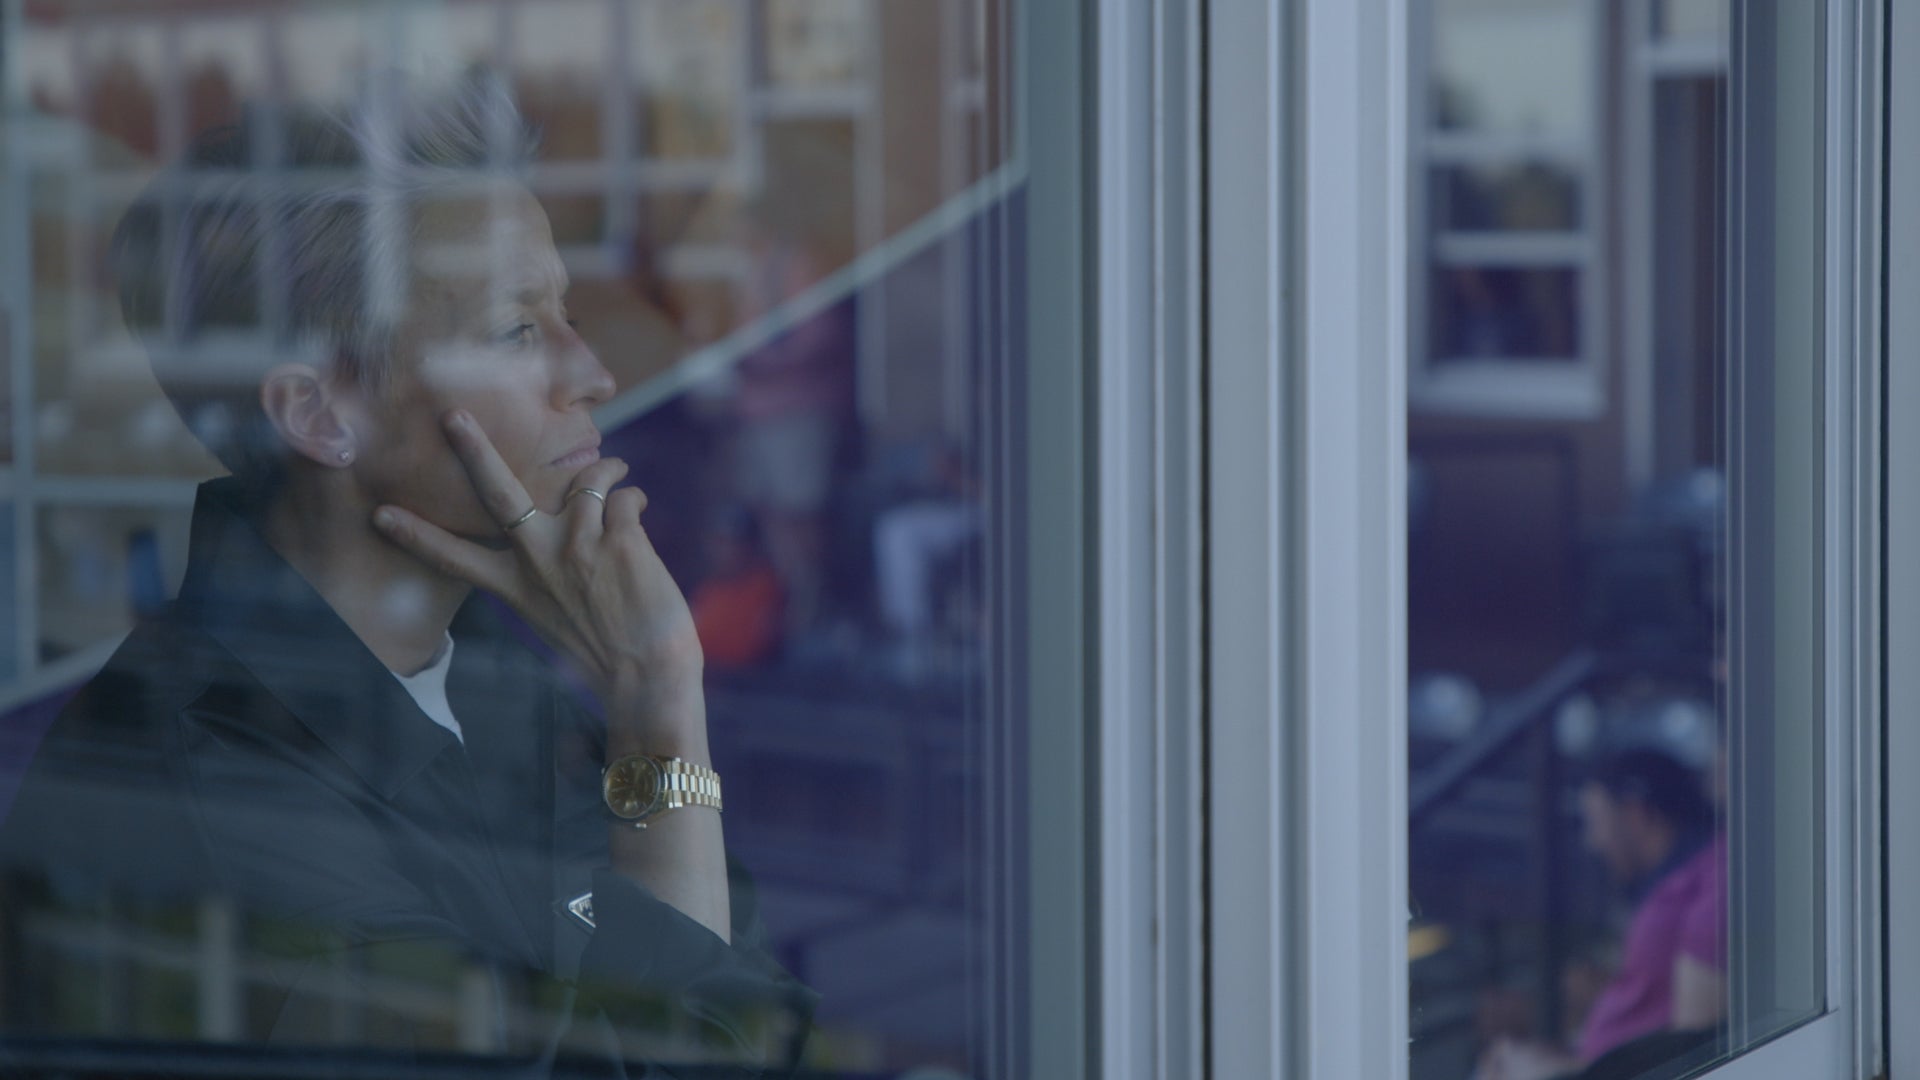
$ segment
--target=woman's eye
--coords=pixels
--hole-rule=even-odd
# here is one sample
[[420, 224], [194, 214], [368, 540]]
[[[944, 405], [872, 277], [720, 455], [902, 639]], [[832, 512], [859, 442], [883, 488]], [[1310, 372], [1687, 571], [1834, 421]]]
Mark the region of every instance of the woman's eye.
[[517, 346], [526, 344], [530, 342], [536, 327], [530, 323], [521, 323], [497, 336], [497, 340], [503, 344]]

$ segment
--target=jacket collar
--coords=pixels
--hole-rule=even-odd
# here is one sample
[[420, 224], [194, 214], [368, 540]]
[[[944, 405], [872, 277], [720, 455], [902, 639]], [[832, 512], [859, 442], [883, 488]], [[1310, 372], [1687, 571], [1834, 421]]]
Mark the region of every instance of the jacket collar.
[[182, 618], [215, 638], [279, 702], [383, 798], [390, 798], [437, 756], [459, 745], [453, 735], [427, 718], [407, 692], [299, 572], [269, 546], [258, 526], [263, 506], [238, 482], [229, 478], [204, 483], [199, 487], [193, 515], [188, 565], [176, 609]]

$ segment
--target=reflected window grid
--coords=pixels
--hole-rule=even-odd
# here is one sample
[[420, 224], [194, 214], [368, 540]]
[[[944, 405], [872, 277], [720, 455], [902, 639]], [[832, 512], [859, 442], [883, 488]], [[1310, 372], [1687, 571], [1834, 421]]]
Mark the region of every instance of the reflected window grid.
[[[91, 139], [80, 160], [13, 154], [9, 161], [36, 161], [49, 199], [31, 203], [60, 254], [32, 254], [27, 294], [9, 298], [23, 311], [59, 313], [64, 337], [45, 337], [45, 322], [24, 320], [32, 358], [71, 355], [66, 386], [51, 379], [13, 406], [15, 436], [36, 442], [32, 499], [21, 499], [5, 579], [19, 585], [14, 693], [93, 665], [125, 625], [119, 597], [170, 592], [184, 550], [180, 530], [196, 477], [217, 470], [196, 444], [76, 458], [56, 444], [82, 430], [131, 431], [162, 440], [170, 433], [159, 415], [103, 418], [76, 406], [80, 384], [144, 367], [145, 355], [109, 326], [115, 307], [94, 277], [106, 228], [143, 182], [148, 160], [176, 154], [185, 134], [245, 97], [340, 101], [358, 91], [352, 72], [378, 61], [364, 53], [372, 16], [333, 9], [248, 14], [133, 16], [123, 33], [112, 17], [75, 16], [71, 26], [29, 25], [26, 36], [74, 56], [104, 54], [107, 72], [59, 59], [12, 69], [28, 86], [16, 99], [87, 119], [95, 130], [135, 132], [131, 139]], [[664, 14], [672, 5], [587, 0], [570, 6], [579, 16], [631, 27], [631, 37], [608, 31], [611, 77], [596, 101], [576, 85], [551, 91], [553, 116], [594, 121], [581, 133], [549, 129], [554, 153], [534, 168], [530, 185], [551, 207], [564, 258], [579, 285], [616, 274], [640, 223], [632, 209], [646, 200], [752, 190], [765, 177], [767, 133], [781, 124], [833, 121], [853, 131], [855, 229], [849, 252], [873, 250], [887, 232], [873, 72], [860, 51], [842, 49], [824, 62], [780, 64], [770, 80], [748, 6], [723, 0]], [[985, 4], [951, 3], [955, 26], [980, 28], [952, 47], [942, 124], [962, 134], [943, 139], [949, 195], [980, 171], [985, 87]], [[424, 5], [380, 26], [397, 46], [443, 33], [452, 60], [514, 60], [515, 44], [525, 45], [529, 66], [539, 59], [538, 40], [520, 41], [503, 5], [450, 3], [435, 11]], [[748, 266], [730, 222], [692, 228], [693, 239], [669, 247], [659, 262], [670, 282], [720, 297], [711, 336], [731, 330]], [[228, 911], [168, 914], [136, 947], [167, 953], [190, 941], [220, 954], [245, 938]], [[276, 290], [263, 279], [257, 324], [193, 349], [201, 363], [274, 345]], [[813, 14], [790, 2], [803, 35], [830, 35], [874, 14], [869, 0], [824, 0]], [[238, 1031], [248, 992], [244, 973], [221, 969], [238, 981], [212, 995], [228, 1005], [200, 1016], [201, 1034], [217, 1040]], [[706, 52], [691, 62], [642, 30], [672, 20], [702, 20]], [[675, 128], [644, 96], [696, 87], [688, 122]], [[491, 1050], [475, 1015], [450, 1018], [468, 1049]], [[35, 926], [31, 934], [47, 948], [78, 945], [77, 928]], [[863, 346], [882, 345], [885, 330], [875, 303], [861, 310]], [[862, 370], [863, 401], [885, 407], [885, 383]], [[95, 540], [125, 532], [125, 551], [104, 550]], [[67, 985], [61, 992], [83, 1000], [99, 988]], [[204, 966], [184, 956], [170, 979]], [[129, 475], [130, 461], [161, 475]], [[39, 278], [47, 268], [64, 268], [57, 281]]]
[[[1415, 192], [1415, 217], [1424, 239], [1419, 251], [1432, 270], [1415, 276], [1413, 399], [1430, 407], [1471, 411], [1478, 406], [1518, 414], [1598, 409], [1595, 386], [1603, 379], [1597, 316], [1606, 302], [1607, 268], [1599, 247], [1607, 189], [1600, 166], [1600, 141], [1606, 126], [1598, 90], [1604, 57], [1598, 44], [1608, 6], [1596, 0], [1434, 0], [1417, 6], [1429, 49], [1424, 68], [1425, 105], [1413, 111], [1425, 120], [1414, 145], [1428, 179]], [[1502, 379], [1501, 371], [1532, 369], [1528, 378]]]
[[[549, 209], [563, 258], [579, 288], [618, 276], [640, 234], [660, 239], [636, 210], [671, 199], [697, 199], [712, 205], [702, 221], [665, 219], [657, 270], [716, 339], [736, 325], [748, 266], [739, 244], [739, 194], [764, 182], [768, 139], [785, 123], [832, 120], [851, 130], [853, 229], [845, 252], [871, 250], [887, 232], [868, 41], [874, 14], [871, 0], [788, 0], [767, 10], [735, 0], [632, 4], [619, 0], [567, 0], [559, 4], [494, 4], [475, 1], [346, 10], [341, 8], [92, 15], [79, 6], [57, 11], [64, 24], [28, 18], [12, 76], [17, 96], [47, 114], [73, 113], [107, 136], [88, 140], [83, 161], [45, 159], [33, 209], [36, 236], [63, 249], [33, 253], [28, 354], [42, 374], [30, 406], [16, 401], [14, 429], [38, 440], [36, 496], [58, 504], [80, 476], [137, 484], [125, 464], [181, 477], [206, 475], [218, 469], [192, 440], [105, 452], [76, 446], [82, 387], [142, 378], [146, 357], [117, 326], [117, 308], [98, 280], [106, 228], [145, 181], [146, 160], [176, 157], [186, 131], [202, 129], [245, 97], [342, 103], [359, 89], [352, 72], [380, 63], [367, 44], [384, 40], [396, 56], [431, 44], [445, 68], [502, 60], [514, 71], [530, 117], [551, 116], [529, 184]], [[986, 102], [976, 74], [986, 5], [953, 0], [949, 29], [982, 28], [952, 37], [947, 122], [968, 131]], [[134, 414], [106, 424], [90, 414], [88, 429], [160, 432], [166, 417]], [[195, 347], [199, 356], [256, 349], [270, 330]], [[571, 41], [606, 40], [605, 56], [582, 69]], [[862, 344], [879, 347], [884, 313], [862, 311]], [[278, 299], [263, 279], [260, 326], [271, 328]], [[864, 401], [885, 400], [879, 373], [862, 372]], [[150, 488], [158, 497], [185, 499], [190, 486], [163, 480]], [[940, 140], [950, 156], [974, 141], [963, 134]], [[267, 109], [261, 123], [276, 126], [280, 117]]]
[[[1730, 5], [1712, 0], [1647, 1], [1607, 6], [1612, 22], [1591, 24], [1590, 57], [1609, 71], [1609, 98], [1593, 129], [1618, 133], [1607, 160], [1542, 118], [1574, 112], [1536, 101], [1545, 64], [1517, 79], [1499, 63], [1463, 64], [1472, 49], [1438, 31], [1439, 69], [1470, 85], [1440, 88], [1415, 178], [1427, 225], [1414, 274], [1430, 298], [1414, 347], [1429, 384], [1409, 405], [1409, 602], [1413, 1076], [1452, 1080], [1492, 1061], [1526, 1076], [1630, 1076], [1709, 1066], [1825, 1009], [1822, 709], [1811, 697], [1823, 674], [1807, 643], [1822, 640], [1818, 559], [1785, 521], [1818, 518], [1817, 350], [1816, 260], [1783, 251], [1818, 250], [1820, 161], [1775, 164], [1780, 144], [1819, 145], [1817, 5], [1753, 6], [1742, 13], [1746, 63], [1794, 72], [1796, 85], [1756, 78], [1747, 131], [1734, 128]], [[1523, 0], [1436, 0], [1425, 9], [1437, 19], [1520, 13], [1500, 33], [1561, 18], [1538, 52], [1559, 56], [1573, 4]], [[1597, 395], [1571, 409], [1536, 368], [1552, 358], [1598, 366]], [[1620, 837], [1657, 835], [1677, 832], [1663, 860], [1635, 862]], [[1728, 181], [1742, 165], [1774, 173], [1753, 205]], [[1626, 821], [1659, 798], [1653, 831]], [[1595, 222], [1586, 209], [1617, 206], [1617, 220]], [[1604, 340], [1579, 325], [1607, 320]], [[1593, 278], [1611, 286], [1603, 308]]]

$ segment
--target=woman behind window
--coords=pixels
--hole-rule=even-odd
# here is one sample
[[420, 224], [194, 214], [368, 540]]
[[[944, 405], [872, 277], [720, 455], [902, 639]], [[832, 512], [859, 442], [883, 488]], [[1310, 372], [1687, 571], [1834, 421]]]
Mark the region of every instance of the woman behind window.
[[[182, 909], [241, 912], [247, 995], [115, 1026], [65, 1009], [78, 967], [34, 966], [13, 1012], [12, 1033], [179, 1037], [483, 1049], [551, 1062], [577, 1050], [629, 1060], [719, 1059], [750, 1075], [792, 1060], [812, 999], [762, 954], [750, 895], [728, 873], [705, 721], [701, 651], [686, 604], [649, 543], [625, 463], [601, 456], [590, 410], [614, 393], [613, 379], [568, 322], [567, 277], [540, 207], [517, 177], [532, 153], [522, 122], [498, 84], [474, 77], [441, 96], [382, 79], [354, 118], [256, 114], [245, 126], [207, 133], [133, 205], [113, 237], [123, 311], [181, 417], [233, 473], [199, 489], [186, 579], [177, 602], [145, 620], [52, 726], [0, 834], [18, 911], [90, 918], [131, 934]], [[607, 720], [590, 719], [480, 598], [499, 597], [585, 676]]]

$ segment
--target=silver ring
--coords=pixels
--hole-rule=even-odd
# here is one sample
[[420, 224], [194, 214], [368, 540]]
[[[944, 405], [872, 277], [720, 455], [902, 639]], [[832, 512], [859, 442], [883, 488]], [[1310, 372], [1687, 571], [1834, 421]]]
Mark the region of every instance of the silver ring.
[[511, 522], [502, 526], [503, 531], [509, 532], [525, 523], [537, 514], [537, 507], [530, 507], [527, 511]]
[[569, 492], [563, 499], [563, 506], [570, 502], [572, 498], [578, 495], [588, 495], [600, 501], [604, 506], [607, 500], [604, 494], [594, 489], [587, 487], [583, 487]]

